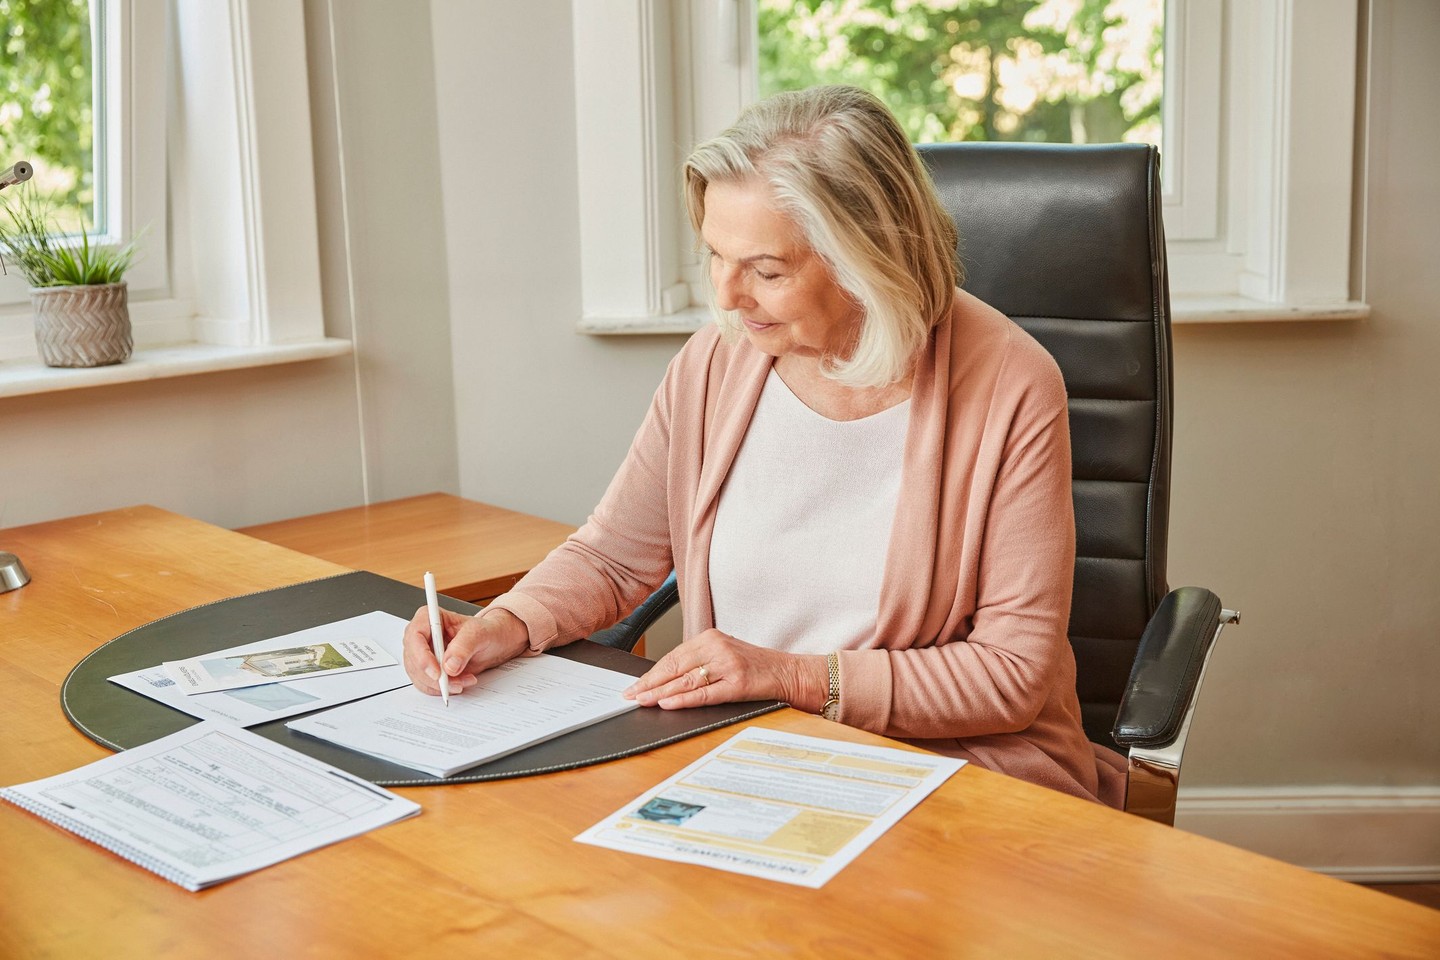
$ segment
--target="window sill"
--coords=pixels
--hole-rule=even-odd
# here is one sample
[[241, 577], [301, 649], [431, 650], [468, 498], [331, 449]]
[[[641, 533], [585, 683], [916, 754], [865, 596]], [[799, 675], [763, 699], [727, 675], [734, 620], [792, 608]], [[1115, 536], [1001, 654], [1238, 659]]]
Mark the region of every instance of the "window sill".
[[583, 334], [604, 336], [613, 335], [692, 334], [711, 321], [712, 315], [707, 307], [691, 307], [672, 314], [630, 317], [583, 317], [577, 325], [577, 331]]
[[1358, 301], [1330, 301], [1318, 303], [1274, 303], [1254, 300], [1237, 296], [1222, 296], [1208, 297], [1172, 295], [1172, 323], [1176, 325], [1306, 321], [1342, 321], [1367, 319], [1370, 314], [1370, 304]]
[[[1370, 314], [1370, 305], [1357, 301], [1340, 301], [1320, 303], [1269, 303], [1236, 296], [1199, 297], [1193, 296], [1173, 296], [1172, 301], [1172, 325], [1273, 322], [1365, 320]], [[708, 308], [691, 308], [672, 315], [629, 317], [585, 317], [576, 326], [581, 334], [601, 336], [624, 335], [692, 334], [711, 320]]]
[[33, 358], [0, 363], [0, 397], [25, 395], [174, 377], [303, 361], [346, 355], [352, 351], [351, 341], [341, 339], [324, 338], [307, 342], [246, 347], [223, 346], [195, 343], [137, 348], [130, 359], [120, 364], [90, 368], [50, 368]]

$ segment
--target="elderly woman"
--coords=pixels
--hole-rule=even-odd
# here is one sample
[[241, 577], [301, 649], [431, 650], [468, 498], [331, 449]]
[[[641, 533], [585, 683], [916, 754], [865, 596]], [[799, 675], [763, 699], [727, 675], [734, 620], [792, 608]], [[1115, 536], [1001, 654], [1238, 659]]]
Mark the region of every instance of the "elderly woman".
[[[1003, 315], [957, 288], [956, 232], [904, 131], [878, 99], [851, 87], [825, 87], [769, 98], [747, 109], [731, 129], [698, 147], [685, 164], [686, 203], [709, 268], [718, 322], [693, 336], [674, 359], [622, 466], [587, 524], [476, 619], [447, 614], [444, 682], [459, 693], [489, 666], [580, 638], [623, 617], [676, 569], [686, 638], [626, 692], [643, 705], [669, 709], [772, 697], [836, 721], [910, 742], [1075, 795], [1119, 804], [1119, 758], [1091, 747], [1082, 730], [1067, 626], [1075, 552], [1066, 397], [1059, 369], [1043, 348]], [[405, 665], [418, 688], [438, 695], [443, 670], [433, 657], [424, 608], [405, 632]]]

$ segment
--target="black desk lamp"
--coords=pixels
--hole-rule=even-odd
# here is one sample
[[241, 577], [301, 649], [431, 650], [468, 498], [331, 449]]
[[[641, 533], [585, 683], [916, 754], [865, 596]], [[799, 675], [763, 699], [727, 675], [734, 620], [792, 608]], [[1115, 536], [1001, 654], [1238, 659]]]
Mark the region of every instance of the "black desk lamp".
[[[28, 574], [19, 558], [12, 553], [0, 551], [0, 593], [7, 592], [24, 586], [30, 579]], [[29, 180], [33, 174], [33, 168], [28, 162], [20, 161], [0, 174], [0, 189]]]

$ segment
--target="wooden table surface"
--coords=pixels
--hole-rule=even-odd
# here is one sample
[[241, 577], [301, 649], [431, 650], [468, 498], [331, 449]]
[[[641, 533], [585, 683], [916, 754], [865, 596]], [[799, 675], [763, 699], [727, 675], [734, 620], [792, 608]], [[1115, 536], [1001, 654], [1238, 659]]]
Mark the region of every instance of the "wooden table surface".
[[353, 569], [366, 570], [419, 586], [426, 570], [434, 571], [440, 593], [482, 605], [505, 591], [577, 528], [573, 526], [442, 493], [435, 493], [242, 528], [239, 532]]
[[[1440, 951], [1440, 913], [976, 768], [966, 767], [819, 891], [575, 844], [573, 837], [731, 735], [733, 727], [613, 763], [535, 778], [398, 791], [423, 805], [423, 815], [193, 894], [11, 806], [0, 802], [0, 958], [351, 957], [789, 957], [1241, 957], [1436, 956]], [[58, 773], [106, 755], [64, 720], [58, 690], [69, 669], [94, 647], [139, 624], [196, 604], [340, 572], [337, 565], [153, 508], [139, 507], [0, 531], [0, 544], [23, 557], [34, 582], [0, 597], [0, 695], [7, 727], [0, 748], [0, 783], [13, 784]], [[787, 709], [761, 719], [760, 726], [863, 742], [882, 739]]]

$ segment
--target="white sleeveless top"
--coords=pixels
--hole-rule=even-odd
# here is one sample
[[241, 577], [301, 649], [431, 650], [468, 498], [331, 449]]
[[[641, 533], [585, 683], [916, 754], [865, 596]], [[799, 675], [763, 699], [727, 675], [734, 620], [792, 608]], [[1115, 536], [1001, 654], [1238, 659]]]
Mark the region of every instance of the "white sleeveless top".
[[806, 407], [772, 369], [719, 499], [710, 552], [710, 586], [717, 629], [752, 644], [797, 653], [821, 653], [858, 647], [875, 633], [882, 576], [899, 495], [910, 400], [858, 421], [833, 421]]

